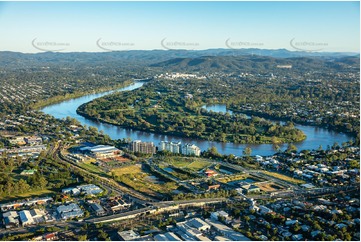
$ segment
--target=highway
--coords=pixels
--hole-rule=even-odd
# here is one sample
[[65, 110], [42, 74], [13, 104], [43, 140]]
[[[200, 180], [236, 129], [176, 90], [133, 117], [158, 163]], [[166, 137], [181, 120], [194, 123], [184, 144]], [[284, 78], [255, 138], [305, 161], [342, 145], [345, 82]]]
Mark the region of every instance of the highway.
[[145, 208], [138, 209], [118, 214], [111, 215], [85, 220], [86, 222], [93, 223], [98, 223], [116, 221], [133, 218], [138, 216], [165, 211], [176, 210], [180, 207], [193, 206], [203, 206], [206, 204], [211, 204], [220, 203], [224, 202], [228, 200], [227, 198], [208, 198], [206, 199], [198, 199], [178, 201], [166, 201], [162, 202], [152, 203], [152, 205]]
[[64, 164], [68, 164], [73, 168], [71, 169], [77, 170], [81, 172], [91, 178], [100, 181], [103, 185], [107, 185], [109, 189], [110, 189], [122, 195], [127, 194], [131, 199], [131, 200], [142, 204], [148, 201], [153, 202], [157, 202], [158, 200], [152, 197], [147, 196], [127, 187], [121, 185], [115, 181], [111, 179], [106, 178], [93, 173], [79, 166], [79, 165], [72, 161], [67, 159], [66, 158], [62, 153], [62, 149], [59, 143], [54, 147], [54, 151], [52, 153], [53, 159]]
[[[211, 204], [225, 202], [230, 199], [224, 198], [209, 198], [205, 199], [198, 199], [179, 201], [170, 201], [156, 202], [151, 204], [153, 205], [143, 208], [118, 214], [95, 218], [89, 219], [85, 222], [94, 223], [98, 223], [116, 221], [133, 218], [139, 216], [145, 215], [158, 212], [174, 210], [179, 209], [179, 207], [194, 206], [202, 206], [206, 204]], [[303, 199], [304, 197], [317, 196], [337, 193], [341, 191], [347, 192], [348, 191], [354, 191], [360, 189], [356, 186], [351, 186], [347, 188], [338, 187], [332, 188], [317, 188], [299, 192], [289, 191], [284, 191], [277, 194], [277, 198], [281, 198], [294, 197], [298, 199]], [[242, 198], [265, 199], [275, 198], [269, 194], [266, 195], [242, 196]]]
[[[117, 214], [94, 218], [90, 218], [84, 221], [90, 223], [98, 223], [115, 221], [133, 218], [139, 216], [166, 211], [169, 211], [173, 209], [179, 209], [179, 207], [194, 206], [202, 206], [208, 203], [218, 203], [227, 201], [227, 198], [217, 198], [199, 199], [180, 201], [165, 201], [161, 202], [152, 198], [131, 190], [126, 187], [122, 186], [113, 180], [94, 174], [80, 167], [76, 163], [67, 160], [61, 153], [60, 145], [55, 145], [51, 153], [56, 160], [63, 163], [69, 164], [74, 170], [78, 170], [84, 173], [88, 176], [96, 179], [102, 183], [105, 188], [128, 198], [133, 201], [143, 205], [148, 204], [148, 207], [138, 209]], [[250, 170], [231, 164], [224, 162], [218, 162], [221, 164], [242, 172], [248, 173], [252, 175], [278, 183], [288, 188], [288, 190], [279, 191], [264, 195], [256, 195], [248, 196], [245, 198], [262, 199], [296, 197], [301, 199], [307, 197], [331, 194], [342, 192], [353, 191], [359, 189], [357, 186], [305, 189], [298, 186], [271, 176], [262, 173], [256, 170]], [[148, 165], [157, 172], [159, 172], [170, 179], [180, 183], [181, 181], [177, 178], [171, 177], [158, 167], [148, 160]], [[193, 187], [189, 187], [187, 183], [181, 184], [192, 191], [196, 188]]]

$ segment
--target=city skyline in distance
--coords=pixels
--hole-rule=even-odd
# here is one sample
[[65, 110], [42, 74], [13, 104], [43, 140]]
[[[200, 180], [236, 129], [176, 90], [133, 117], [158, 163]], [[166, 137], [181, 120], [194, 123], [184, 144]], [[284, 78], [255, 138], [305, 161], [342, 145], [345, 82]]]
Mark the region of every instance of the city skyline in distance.
[[104, 3], [94, 2], [1, 2], [0, 7], [0, 33], [2, 37], [2, 43], [0, 51], [12, 51], [28, 53], [35, 53], [48, 51], [61, 52], [94, 52], [136, 50], [172, 50], [176, 49], [199, 50], [223, 48], [228, 49], [286, 49], [290, 51], [323, 52], [359, 52], [360, 39], [359, 2], [108, 2]]

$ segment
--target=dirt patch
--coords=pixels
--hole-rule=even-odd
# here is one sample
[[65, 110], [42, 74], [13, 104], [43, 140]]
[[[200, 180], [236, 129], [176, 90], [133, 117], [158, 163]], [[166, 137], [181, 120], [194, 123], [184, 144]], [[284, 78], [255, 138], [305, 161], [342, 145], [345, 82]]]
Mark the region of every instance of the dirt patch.
[[284, 187], [277, 185], [271, 182], [267, 182], [269, 183], [258, 183], [254, 184], [256, 185], [263, 191], [268, 192], [272, 192], [277, 191], [283, 189], [284, 189]]

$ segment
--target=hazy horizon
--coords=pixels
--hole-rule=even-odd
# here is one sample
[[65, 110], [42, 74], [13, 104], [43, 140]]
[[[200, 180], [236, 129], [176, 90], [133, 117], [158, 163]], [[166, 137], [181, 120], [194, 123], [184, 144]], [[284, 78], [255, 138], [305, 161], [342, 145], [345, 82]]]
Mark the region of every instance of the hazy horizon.
[[[46, 51], [28, 52], [17, 51], [5, 50], [0, 50], [0, 52], [11, 52], [25, 54], [31, 54], [52, 53], [99, 53], [120, 52], [141, 51], [198, 51], [219, 50], [230, 50], [226, 48], [210, 48], [208, 49], [199, 49], [195, 50], [179, 49], [174, 49], [170, 50], [164, 49], [139, 49], [123, 50], [101, 51], [102, 50], [86, 51], [65, 51], [67, 50], [61, 51]], [[360, 54], [360, 52], [348, 51], [304, 51], [302, 52], [315, 53], [340, 53], [357, 54], [355, 55]], [[270, 51], [285, 50], [291, 52], [298, 53], [296, 52], [301, 52], [303, 51], [283, 48], [275, 49], [265, 49], [259, 48], [259, 50], [264, 51]], [[242, 49], [238, 49], [241, 50], [248, 50], [252, 48], [244, 48]]]
[[347, 52], [360, 53], [360, 7], [359, 2], [0, 2], [0, 33], [2, 40], [0, 51], [10, 51], [26, 53], [37, 53], [46, 51], [61, 52], [93, 52], [139, 50], [159, 50], [176, 49], [197, 50], [220, 49], [245, 49], [254, 48], [267, 50], [286, 49], [290, 51], [331, 52]]

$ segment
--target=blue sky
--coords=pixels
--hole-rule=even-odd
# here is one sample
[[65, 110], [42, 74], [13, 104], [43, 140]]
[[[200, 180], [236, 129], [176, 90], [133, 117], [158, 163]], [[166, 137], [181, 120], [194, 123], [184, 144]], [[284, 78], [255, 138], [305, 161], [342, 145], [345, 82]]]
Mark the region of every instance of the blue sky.
[[359, 2], [100, 2], [0, 2], [0, 33], [1, 39], [0, 50], [5, 50], [25, 52], [40, 52], [39, 48], [50, 50], [61, 49], [65, 52], [74, 51], [87, 51], [98, 52], [107, 49], [117, 50], [140, 49], [154, 49], [177, 48], [194, 49], [227, 48], [226, 41], [233, 48], [254, 48], [275, 49], [283, 48], [296, 51], [295, 46], [306, 50], [339, 51], [359, 52], [360, 40], [360, 29]]

